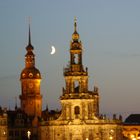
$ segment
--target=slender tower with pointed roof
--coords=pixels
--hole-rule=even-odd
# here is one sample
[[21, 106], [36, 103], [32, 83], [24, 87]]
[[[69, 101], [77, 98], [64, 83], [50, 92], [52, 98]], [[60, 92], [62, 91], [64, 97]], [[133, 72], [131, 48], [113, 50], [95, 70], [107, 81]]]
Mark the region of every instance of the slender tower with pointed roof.
[[41, 76], [40, 72], [35, 66], [35, 56], [33, 52], [34, 48], [32, 45], [31, 41], [31, 37], [30, 24], [29, 25], [29, 31], [28, 40], [28, 44], [26, 48], [27, 54], [26, 52], [25, 59], [25, 68], [22, 70], [20, 78], [21, 82], [21, 93], [20, 97], [21, 103], [21, 109], [29, 116], [36, 116], [41, 117], [42, 105], [42, 97], [40, 93], [40, 88]]
[[85, 120], [95, 119], [93, 118], [98, 117], [99, 112], [98, 91], [96, 87], [93, 91], [89, 91], [88, 86], [88, 69], [86, 68], [84, 68], [82, 61], [82, 54], [83, 50], [81, 41], [79, 39], [80, 37], [77, 31], [77, 22], [75, 18], [74, 23], [74, 32], [72, 35], [72, 40], [70, 44], [70, 62], [69, 66], [65, 68], [64, 73], [64, 75], [66, 86], [63, 90], [63, 95], [60, 97], [62, 106], [62, 119], [67, 120], [71, 119], [74, 120], [77, 118]]

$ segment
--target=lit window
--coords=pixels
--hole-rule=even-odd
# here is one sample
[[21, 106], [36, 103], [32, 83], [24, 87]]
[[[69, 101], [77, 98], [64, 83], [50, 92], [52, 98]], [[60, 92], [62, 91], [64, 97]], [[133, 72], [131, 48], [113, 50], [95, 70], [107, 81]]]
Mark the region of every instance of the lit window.
[[113, 137], [111, 136], [108, 138], [111, 140], [113, 140]]
[[38, 72], [37, 75], [38, 78], [40, 76]]
[[23, 73], [22, 75], [23, 79], [25, 77], [25, 73]]
[[33, 76], [33, 74], [31, 73], [29, 73], [29, 77], [32, 78]]

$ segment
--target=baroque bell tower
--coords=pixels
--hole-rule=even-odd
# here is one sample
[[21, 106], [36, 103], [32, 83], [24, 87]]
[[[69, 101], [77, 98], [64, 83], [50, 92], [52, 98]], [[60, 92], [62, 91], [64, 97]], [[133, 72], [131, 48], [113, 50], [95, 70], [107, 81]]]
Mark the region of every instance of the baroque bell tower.
[[21, 101], [21, 109], [29, 116], [34, 116], [41, 117], [42, 105], [42, 97], [40, 93], [40, 88], [41, 76], [40, 72], [35, 66], [35, 56], [33, 52], [34, 47], [33, 47], [31, 43], [31, 39], [30, 24], [29, 26], [29, 35], [28, 44], [26, 48], [27, 54], [26, 52], [25, 59], [25, 67], [22, 71], [20, 76], [21, 86], [21, 95], [19, 97]]
[[72, 120], [77, 119], [88, 120], [98, 118], [99, 112], [99, 101], [98, 88], [96, 87], [94, 87], [93, 91], [89, 91], [88, 86], [88, 68], [84, 68], [82, 61], [82, 57], [83, 49], [81, 41], [79, 39], [80, 37], [77, 31], [77, 22], [75, 18], [74, 25], [74, 32], [72, 35], [72, 40], [70, 43], [70, 62], [66, 68], [64, 70], [65, 85], [66, 85], [64, 89], [63, 87], [63, 94], [60, 98], [62, 106], [62, 113], [60, 117], [61, 119], [66, 120]]

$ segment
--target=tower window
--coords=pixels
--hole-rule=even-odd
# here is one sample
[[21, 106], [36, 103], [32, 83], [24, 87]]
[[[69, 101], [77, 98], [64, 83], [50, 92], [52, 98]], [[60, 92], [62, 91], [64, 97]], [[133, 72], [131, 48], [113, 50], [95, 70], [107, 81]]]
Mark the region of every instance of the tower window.
[[80, 110], [79, 106], [76, 106], [74, 110], [75, 115], [79, 115], [80, 114]]
[[38, 78], [40, 76], [38, 72], [37, 75]]
[[32, 78], [33, 76], [33, 74], [31, 73], [29, 73], [29, 77]]
[[74, 63], [77, 64], [78, 64], [78, 54], [75, 54], [74, 57]]
[[79, 92], [79, 81], [77, 80], [75, 81], [74, 82], [74, 92], [77, 93]]
[[23, 79], [25, 77], [25, 73], [23, 73], [22, 75]]

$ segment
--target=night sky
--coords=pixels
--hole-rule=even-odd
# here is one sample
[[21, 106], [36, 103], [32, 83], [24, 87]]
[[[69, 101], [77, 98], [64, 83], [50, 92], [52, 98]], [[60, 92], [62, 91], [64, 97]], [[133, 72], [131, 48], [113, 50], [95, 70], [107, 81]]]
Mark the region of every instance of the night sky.
[[[92, 90], [94, 86], [98, 86], [100, 94], [100, 112], [107, 115], [116, 113], [125, 116], [129, 115], [131, 113], [140, 113], [139, 109], [140, 103], [140, 34], [140, 0], [63, 0], [1, 0], [0, 3], [0, 106], [14, 108], [16, 99], [17, 97], [18, 106], [20, 106], [19, 97], [21, 93], [20, 74], [25, 65], [24, 64], [24, 57], [26, 53], [25, 47], [28, 45], [28, 24], [29, 26], [28, 18], [31, 17], [31, 34], [32, 44], [34, 47], [34, 52], [36, 56], [36, 66], [40, 71], [42, 75], [41, 92], [43, 96], [43, 109], [48, 104], [49, 109], [53, 109], [60, 108], [59, 97], [62, 93], [62, 89], [65, 85], [63, 74], [63, 68], [69, 63], [69, 47], [72, 36], [71, 36], [74, 30], [74, 17], [77, 17], [78, 32], [80, 35], [80, 40], [82, 41], [84, 50], [83, 55], [83, 63], [85, 67], [88, 67], [89, 75], [89, 89]], [[50, 55], [52, 45], [56, 47], [56, 52], [54, 55]]]

